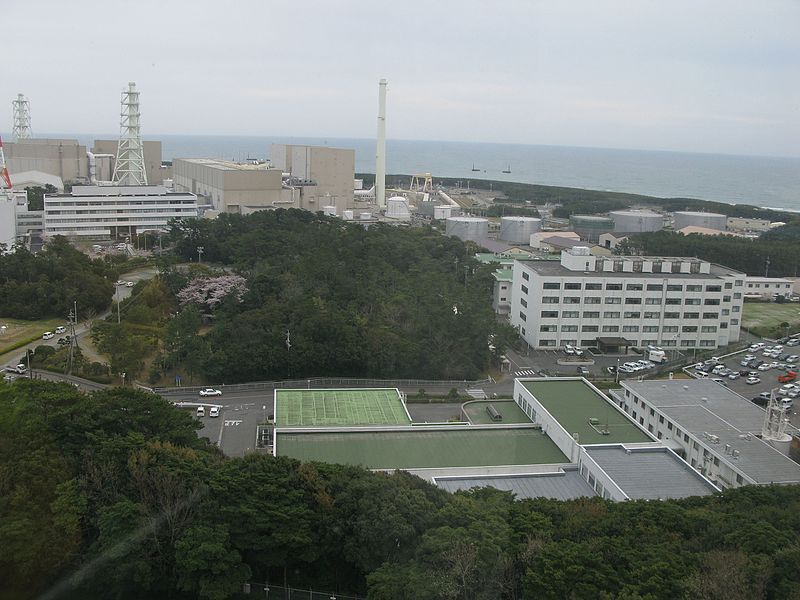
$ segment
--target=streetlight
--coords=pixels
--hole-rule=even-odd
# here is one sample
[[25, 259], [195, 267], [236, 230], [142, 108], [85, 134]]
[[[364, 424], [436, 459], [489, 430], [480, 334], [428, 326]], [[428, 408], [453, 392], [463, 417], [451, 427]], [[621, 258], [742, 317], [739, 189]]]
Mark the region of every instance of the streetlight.
[[198, 264], [201, 264], [201, 257], [204, 252], [204, 247], [202, 246], [197, 246], [198, 260]]
[[122, 380], [122, 387], [126, 386], [125, 385], [125, 382], [126, 372], [122, 372], [120, 373]]

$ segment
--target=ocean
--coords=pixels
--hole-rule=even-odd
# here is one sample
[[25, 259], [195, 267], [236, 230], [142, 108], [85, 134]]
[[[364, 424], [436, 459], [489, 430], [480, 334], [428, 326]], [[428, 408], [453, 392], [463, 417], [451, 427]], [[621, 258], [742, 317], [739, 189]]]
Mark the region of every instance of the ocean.
[[[467, 180], [486, 179], [634, 193], [660, 197], [688, 197], [734, 204], [746, 204], [800, 212], [800, 158], [763, 157], [555, 146], [397, 140], [387, 140], [387, 173], [432, 173], [434, 177], [453, 177]], [[180, 157], [206, 157], [241, 160], [247, 158], [268, 158], [271, 143], [310, 144], [355, 149], [357, 172], [374, 173], [375, 140], [371, 139], [303, 138], [255, 136], [218, 136], [155, 135], [144, 138], [161, 140], [164, 160]], [[93, 139], [115, 139], [116, 134], [51, 134], [55, 137], [74, 137], [90, 146]], [[511, 173], [501, 173], [510, 167]]]

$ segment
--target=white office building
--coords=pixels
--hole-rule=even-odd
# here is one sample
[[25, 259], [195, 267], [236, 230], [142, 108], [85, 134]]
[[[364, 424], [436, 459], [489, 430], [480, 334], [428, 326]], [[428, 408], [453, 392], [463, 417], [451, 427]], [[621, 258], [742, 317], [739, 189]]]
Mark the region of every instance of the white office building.
[[106, 239], [132, 235], [146, 231], [165, 230], [170, 219], [195, 217], [199, 214], [196, 194], [185, 192], [170, 192], [163, 186], [75, 186], [70, 193], [44, 195], [44, 234], [46, 238], [57, 235], [76, 238]]
[[604, 338], [608, 345], [643, 347], [649, 345], [682, 348], [715, 348], [739, 340], [745, 280], [745, 274], [702, 260], [684, 257], [594, 256], [585, 246], [562, 251], [560, 262], [516, 260], [514, 264], [510, 320], [530, 346], [537, 348], [554, 348], [568, 344], [594, 347]]
[[776, 294], [786, 296], [793, 296], [793, 280], [786, 278], [748, 276], [746, 279], [745, 293], [749, 296], [757, 296], [770, 299]]

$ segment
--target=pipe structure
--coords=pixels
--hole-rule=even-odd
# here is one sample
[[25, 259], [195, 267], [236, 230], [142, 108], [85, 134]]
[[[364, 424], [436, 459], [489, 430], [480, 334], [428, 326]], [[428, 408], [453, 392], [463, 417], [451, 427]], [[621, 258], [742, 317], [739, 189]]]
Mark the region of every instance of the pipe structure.
[[385, 185], [386, 165], [385, 160], [386, 148], [386, 96], [387, 80], [382, 78], [379, 82], [379, 98], [378, 107], [377, 130], [376, 169], [376, 179], [375, 183], [376, 193], [376, 202], [379, 208], [386, 208], [385, 189]]

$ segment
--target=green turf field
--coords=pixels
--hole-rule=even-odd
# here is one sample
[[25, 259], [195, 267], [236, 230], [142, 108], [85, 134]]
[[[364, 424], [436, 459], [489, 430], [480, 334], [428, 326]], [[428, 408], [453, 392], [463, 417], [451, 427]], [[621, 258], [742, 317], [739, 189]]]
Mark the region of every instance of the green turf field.
[[276, 422], [278, 427], [319, 427], [342, 426], [395, 425], [410, 425], [410, 420], [396, 389], [378, 389], [276, 390], [275, 405]]
[[[0, 317], [0, 355], [15, 347], [19, 344], [34, 341], [47, 331], [53, 331], [58, 325], [66, 325], [65, 319], [50, 319], [35, 321], [26, 321], [15, 319]], [[5, 325], [5, 329], [1, 328]]]
[[[636, 426], [620, 411], [581, 380], [560, 381], [526, 381], [522, 383], [549, 413], [570, 433], [579, 433], [579, 444], [623, 443], [650, 442], [650, 438]], [[588, 423], [590, 418], [597, 418], [599, 422], [596, 428], [609, 431], [609, 435], [603, 435]]]
[[800, 303], [749, 302], [745, 302], [743, 308], [742, 326], [758, 335], [775, 335], [784, 336], [788, 332], [779, 326], [783, 323], [790, 323], [790, 333], [797, 332], [800, 325]]
[[538, 429], [513, 429], [477, 430], [466, 427], [457, 431], [432, 431], [426, 428], [405, 431], [321, 433], [277, 433], [277, 454], [305, 461], [319, 461], [357, 465], [378, 469], [399, 469], [568, 463], [567, 459], [550, 439]]
[[[480, 401], [468, 403], [464, 408], [470, 421], [474, 424], [512, 424], [523, 423], [528, 424], [532, 421], [517, 404], [512, 400], [495, 400], [491, 401]], [[486, 407], [491, 404], [503, 417], [501, 421], [493, 421], [487, 413]]]

